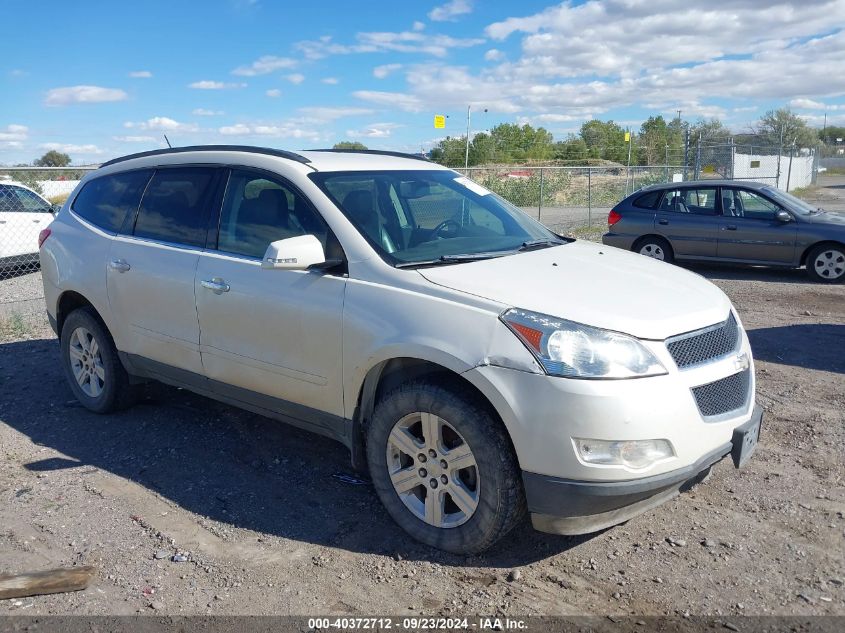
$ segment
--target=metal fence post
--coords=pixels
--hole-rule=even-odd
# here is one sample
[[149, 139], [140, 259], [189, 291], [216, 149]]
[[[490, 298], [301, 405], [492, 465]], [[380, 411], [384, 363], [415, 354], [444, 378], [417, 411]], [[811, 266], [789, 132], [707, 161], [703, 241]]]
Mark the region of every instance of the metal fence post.
[[540, 174], [539, 183], [539, 189], [538, 212], [538, 221], [541, 220], [543, 200], [544, 188], [544, 170], [541, 166], [539, 169]]
[[588, 173], [587, 171], [588, 179], [588, 197], [587, 195], [588, 201], [588, 228], [592, 227], [591, 226], [591, 214], [592, 200], [591, 202], [592, 194], [591, 180], [592, 168], [588, 166]]
[[788, 193], [790, 184], [791, 176], [791, 172], [793, 160], [793, 156], [795, 147], [794, 141], [793, 144], [790, 148], [790, 153], [788, 169], [787, 177], [786, 190]]

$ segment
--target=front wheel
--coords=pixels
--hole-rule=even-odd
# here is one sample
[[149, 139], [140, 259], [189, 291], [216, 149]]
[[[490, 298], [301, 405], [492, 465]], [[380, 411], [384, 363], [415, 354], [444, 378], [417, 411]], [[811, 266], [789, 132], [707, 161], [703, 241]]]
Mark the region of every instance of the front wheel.
[[392, 518], [415, 539], [431, 546], [457, 554], [469, 554], [484, 551], [512, 529], [524, 515], [525, 505], [518, 464], [503, 425], [476, 398], [433, 383], [413, 382], [397, 388], [378, 402], [367, 431], [367, 452], [370, 474], [377, 494]]
[[822, 244], [812, 249], [807, 258], [807, 270], [810, 278], [820, 282], [834, 283], [839, 282], [845, 279], [845, 247], [835, 244]]

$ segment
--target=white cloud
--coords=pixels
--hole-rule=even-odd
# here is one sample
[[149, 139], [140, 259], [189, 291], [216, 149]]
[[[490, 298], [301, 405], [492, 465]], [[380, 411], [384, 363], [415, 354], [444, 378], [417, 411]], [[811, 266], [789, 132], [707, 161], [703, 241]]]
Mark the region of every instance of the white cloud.
[[294, 46], [309, 59], [320, 59], [330, 55], [385, 52], [422, 53], [443, 58], [451, 48], [464, 48], [481, 44], [485, 40], [478, 38], [455, 38], [446, 35], [426, 33], [415, 31], [405, 31], [401, 32], [362, 32], [356, 34], [357, 44], [341, 44], [334, 42], [331, 36], [324, 36], [316, 40], [299, 42]]
[[61, 106], [76, 103], [89, 103], [122, 101], [128, 98], [127, 93], [120, 89], [108, 88], [98, 86], [86, 85], [55, 88], [48, 91], [45, 100], [45, 104], [51, 106]]
[[472, 0], [453, 0], [435, 8], [427, 14], [432, 21], [453, 21], [459, 16], [471, 13], [473, 8], [473, 4]]
[[282, 95], [282, 91], [279, 89], [269, 89], [265, 91], [265, 95], [268, 97], [273, 98], [278, 98]]
[[251, 64], [246, 66], [241, 66], [233, 70], [231, 74], [242, 76], [254, 76], [268, 74], [281, 69], [289, 69], [294, 68], [297, 64], [297, 60], [290, 58], [284, 58], [270, 55], [266, 55], [259, 58]]
[[321, 82], [328, 85], [336, 85], [340, 82], [339, 81], [336, 77], [328, 77], [321, 79]]
[[193, 115], [198, 116], [216, 116], [223, 115], [225, 111], [217, 110], [213, 110], [202, 108], [195, 108], [192, 112]]
[[797, 109], [824, 110], [832, 111], [841, 110], [845, 110], [845, 104], [832, 104], [805, 98], [799, 98], [793, 99], [789, 102], [789, 107]]
[[375, 111], [369, 108], [349, 107], [327, 107], [315, 106], [313, 107], [305, 107], [298, 109], [302, 114], [314, 122], [324, 122], [352, 116], [362, 116], [371, 114]]
[[413, 95], [392, 92], [359, 90], [352, 93], [357, 98], [374, 103], [397, 108], [411, 112], [418, 112], [423, 110], [425, 106], [419, 98]]
[[414, 21], [412, 25], [412, 30], [415, 31], [421, 31], [425, 29], [425, 23], [421, 21]]
[[218, 90], [240, 88], [246, 87], [247, 83], [226, 83], [217, 81], [205, 80], [200, 80], [192, 83], [188, 85], [189, 88], [207, 90]]
[[302, 83], [305, 79], [304, 75], [300, 73], [291, 73], [293, 74], [285, 75], [285, 79], [294, 84], [298, 84]]
[[23, 143], [19, 141], [0, 141], [0, 149], [18, 149], [23, 148]]
[[28, 127], [26, 126], [15, 124], [10, 124], [5, 127], [5, 129], [0, 128], [0, 141], [10, 142], [14, 142], [26, 140], [28, 133]]
[[86, 144], [82, 145], [74, 144], [65, 144], [54, 142], [49, 143], [44, 143], [39, 145], [40, 149], [49, 150], [47, 151], [54, 150], [70, 154], [102, 154], [104, 151], [97, 146], [92, 144]]
[[182, 123], [168, 117], [157, 116], [141, 122], [126, 122], [123, 124], [125, 128], [153, 131], [172, 132], [176, 131], [181, 132], [195, 132], [199, 129], [197, 125], [192, 123]]
[[153, 76], [152, 72], [145, 70], [140, 71], [133, 71], [128, 73], [128, 76], [132, 78], [152, 78]]
[[346, 135], [350, 138], [387, 138], [391, 136], [393, 130], [402, 126], [400, 124], [392, 123], [373, 123], [360, 130], [347, 130]]
[[751, 0], [711, 0], [705, 5], [698, 3], [679, 4], [674, 0], [589, 0], [579, 6], [567, 1], [527, 17], [514, 17], [489, 25], [485, 32], [490, 38], [502, 40], [516, 33], [525, 34], [522, 42], [523, 58], [516, 71], [535, 75], [570, 77], [585, 75], [634, 77], [643, 70], [723, 59], [729, 55], [751, 55], [768, 50], [786, 48], [799, 38], [832, 31], [845, 25], [845, 0], [808, 0], [799, 7], [789, 0], [774, 0], [761, 12], [759, 3]]
[[248, 125], [243, 123], [239, 123], [229, 126], [220, 127], [218, 131], [221, 135], [228, 136], [257, 136], [279, 138], [284, 138], [305, 139], [315, 141], [319, 140], [321, 137], [319, 132], [303, 128], [292, 121], [279, 124], [258, 124]]
[[373, 76], [379, 79], [383, 79], [387, 77], [392, 73], [402, 68], [402, 64], [394, 63], [377, 66], [373, 70]]
[[494, 48], [489, 50], [485, 53], [484, 58], [487, 61], [500, 61], [504, 56], [504, 52]]
[[140, 135], [130, 135], [126, 136], [113, 136], [112, 139], [119, 142], [132, 143], [150, 143], [157, 142], [156, 138], [152, 136]]

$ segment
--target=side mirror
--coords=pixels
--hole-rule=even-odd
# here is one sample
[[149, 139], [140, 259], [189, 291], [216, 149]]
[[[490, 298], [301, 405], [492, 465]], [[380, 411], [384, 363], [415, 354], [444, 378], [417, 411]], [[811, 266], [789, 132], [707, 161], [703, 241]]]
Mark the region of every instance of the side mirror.
[[54, 216], [56, 216], [60, 211], [62, 207], [62, 204], [52, 204], [50, 208], [50, 213]]
[[786, 223], [792, 221], [792, 217], [789, 213], [784, 210], [777, 210], [775, 216], [776, 220], [780, 222]]
[[325, 255], [320, 241], [313, 235], [309, 234], [275, 241], [270, 244], [265, 252], [262, 262], [262, 269], [304, 270], [325, 263]]

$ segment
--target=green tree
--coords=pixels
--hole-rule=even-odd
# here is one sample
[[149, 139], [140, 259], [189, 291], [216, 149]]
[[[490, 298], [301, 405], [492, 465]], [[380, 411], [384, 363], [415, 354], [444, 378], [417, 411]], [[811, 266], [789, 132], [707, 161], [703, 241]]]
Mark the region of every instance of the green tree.
[[553, 135], [542, 127], [534, 128], [528, 124], [520, 126], [516, 124], [504, 123], [494, 127], [490, 132], [490, 136], [495, 145], [497, 162], [521, 162], [527, 160], [545, 160], [554, 156], [554, 140]]
[[342, 141], [333, 145], [333, 149], [348, 150], [367, 150], [368, 148], [363, 143], [355, 141]]
[[430, 156], [432, 160], [445, 166], [452, 167], [462, 167], [465, 161], [466, 141], [466, 136], [459, 137], [448, 137], [440, 141], [432, 150]]
[[478, 133], [473, 138], [470, 144], [469, 155], [469, 165], [480, 165], [495, 162], [496, 152], [495, 140], [489, 134], [483, 133]]
[[33, 165], [39, 167], [65, 167], [69, 165], [71, 161], [70, 155], [55, 150], [51, 150], [47, 152], [40, 158], [33, 161]]
[[667, 162], [667, 155], [669, 161], [683, 149], [684, 137], [684, 132], [680, 121], [676, 119], [667, 122], [661, 115], [649, 117], [641, 126], [637, 139], [638, 159], [639, 164], [648, 165], [659, 165]]
[[554, 158], [560, 160], [585, 160], [588, 156], [588, 149], [586, 144], [582, 138], [570, 134], [568, 138], [563, 141], [555, 142], [554, 149]]
[[[628, 156], [628, 144], [625, 140], [625, 130], [612, 120], [604, 122], [595, 119], [586, 122], [581, 126], [580, 135], [587, 147], [590, 158], [600, 158], [626, 164]], [[636, 162], [634, 153], [632, 155], [632, 163]]]
[[787, 108], [782, 108], [777, 110], [770, 110], [761, 118], [756, 130], [757, 134], [764, 138], [767, 144], [775, 146], [782, 145], [788, 148], [794, 144], [797, 149], [815, 147], [818, 143], [817, 131], [809, 127], [806, 122]]
[[827, 145], [833, 145], [837, 144], [837, 139], [844, 139], [840, 144], [845, 141], [845, 127], [841, 126], [827, 126], [823, 131], [819, 131], [820, 140]]

